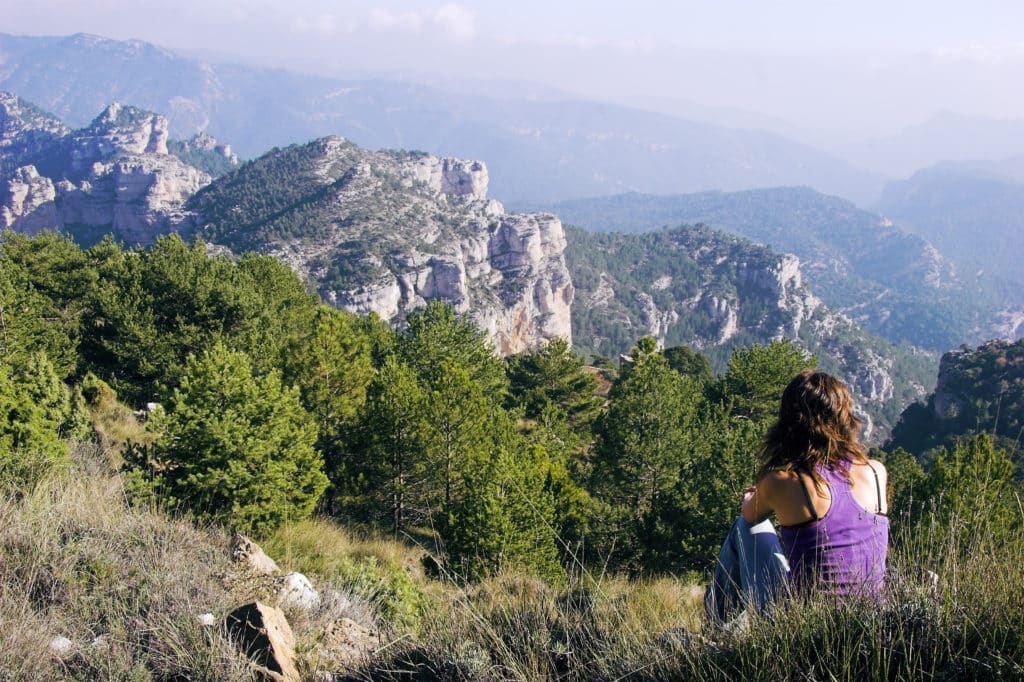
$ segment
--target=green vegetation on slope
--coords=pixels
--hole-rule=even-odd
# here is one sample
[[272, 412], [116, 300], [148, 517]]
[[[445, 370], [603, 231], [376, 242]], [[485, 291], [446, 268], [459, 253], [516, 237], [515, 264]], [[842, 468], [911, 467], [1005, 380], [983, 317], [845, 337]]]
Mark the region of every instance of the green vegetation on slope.
[[[291, 272], [267, 258], [249, 257], [232, 264], [168, 237], [149, 251], [124, 251], [106, 242], [84, 252], [58, 236], [6, 237], [0, 280], [21, 285], [0, 288], [4, 354], [0, 547], [0, 622], [19, 626], [0, 628], [0, 672], [11, 678], [249, 679], [251, 669], [218, 630], [202, 630], [195, 615], [209, 611], [220, 617], [250, 595], [226, 579], [226, 529], [255, 529], [286, 568], [302, 568], [341, 597], [296, 622], [306, 674], [341, 670], [315, 643], [327, 624], [369, 609], [391, 643], [355, 672], [366, 679], [720, 679], [831, 675], [860, 679], [1020, 676], [1024, 625], [1021, 489], [1006, 451], [984, 435], [953, 445], [924, 468], [902, 449], [885, 456], [892, 473], [894, 528], [889, 600], [881, 609], [798, 602], [744, 630], [700, 638], [699, 593], [685, 583], [707, 572], [738, 509], [738, 492], [752, 480], [758, 446], [782, 386], [813, 358], [789, 340], [736, 350], [718, 379], [692, 350], [661, 353], [652, 338], [641, 338], [615, 376], [606, 404], [595, 401], [593, 378], [565, 342], [505, 362], [496, 357], [479, 330], [438, 301], [411, 315], [403, 331], [320, 307]], [[331, 482], [320, 509], [338, 518], [423, 545], [416, 552], [377, 540], [355, 541], [328, 521], [306, 519], [324, 484], [321, 467]], [[124, 371], [118, 343], [133, 327], [163, 342], [148, 372]], [[44, 650], [46, 640], [66, 632], [82, 652], [59, 664]], [[154, 396], [163, 404], [138, 417], [118, 402], [107, 382], [118, 384], [135, 407]], [[81, 289], [39, 273], [68, 273], [73, 264]], [[210, 307], [259, 296], [263, 307]], [[690, 629], [689, 645], [682, 635], [661, 636], [672, 626]], [[231, 311], [231, 325], [203, 310]], [[109, 649], [86, 647], [101, 635]], [[157, 510], [186, 514], [173, 522]], [[51, 350], [64, 370], [46, 363]]]
[[845, 200], [821, 194], [808, 188], [774, 188], [739, 192], [710, 192], [665, 196], [629, 194], [564, 202], [547, 207], [569, 223], [591, 230], [632, 233], [647, 232], [682, 223], [702, 223], [766, 245], [778, 252], [797, 254], [810, 289], [831, 307], [845, 313], [867, 330], [897, 343], [904, 342], [944, 352], [991, 325], [1002, 297], [998, 289], [963, 280], [968, 271], [955, 270], [951, 263], [958, 263], [959, 252], [940, 245], [941, 255], [930, 246], [927, 229], [915, 234]]
[[195, 145], [195, 138], [187, 141], [169, 139], [167, 143], [169, 153], [188, 165], [198, 168], [215, 178], [231, 171], [237, 167], [237, 163], [216, 148], [212, 149]]

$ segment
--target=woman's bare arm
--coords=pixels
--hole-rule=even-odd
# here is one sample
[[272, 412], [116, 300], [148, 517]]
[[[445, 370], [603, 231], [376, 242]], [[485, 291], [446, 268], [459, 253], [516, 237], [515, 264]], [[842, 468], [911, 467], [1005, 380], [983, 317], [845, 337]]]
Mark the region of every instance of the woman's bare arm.
[[770, 473], [760, 479], [756, 484], [745, 491], [741, 508], [741, 512], [745, 520], [750, 524], [758, 523], [769, 517], [774, 512], [773, 497], [777, 484], [778, 473]]

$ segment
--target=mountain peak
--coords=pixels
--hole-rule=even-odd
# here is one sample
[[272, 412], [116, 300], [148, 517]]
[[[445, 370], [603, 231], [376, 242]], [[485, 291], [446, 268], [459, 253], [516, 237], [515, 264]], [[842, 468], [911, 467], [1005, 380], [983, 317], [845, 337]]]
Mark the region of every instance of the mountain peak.
[[96, 146], [87, 141], [91, 139], [101, 146], [103, 155], [114, 153], [144, 153], [167, 154], [168, 122], [164, 117], [136, 107], [115, 102], [108, 105], [85, 129], [76, 132], [75, 137], [89, 147]]

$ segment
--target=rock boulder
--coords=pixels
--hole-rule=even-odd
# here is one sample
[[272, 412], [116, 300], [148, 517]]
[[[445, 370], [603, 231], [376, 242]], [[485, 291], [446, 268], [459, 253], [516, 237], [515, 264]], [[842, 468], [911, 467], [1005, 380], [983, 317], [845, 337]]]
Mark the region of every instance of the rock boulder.
[[275, 682], [300, 682], [300, 677], [295, 664], [295, 637], [287, 620], [280, 609], [268, 606], [257, 601], [240, 607], [231, 613], [226, 619], [226, 625], [229, 633], [248, 656], [260, 666], [264, 675]]

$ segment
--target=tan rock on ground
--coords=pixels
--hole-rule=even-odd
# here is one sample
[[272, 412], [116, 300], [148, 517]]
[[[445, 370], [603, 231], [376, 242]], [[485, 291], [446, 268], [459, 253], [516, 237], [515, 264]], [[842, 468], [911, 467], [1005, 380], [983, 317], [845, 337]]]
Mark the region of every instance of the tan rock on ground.
[[335, 674], [353, 671], [381, 646], [381, 640], [378, 632], [346, 617], [338, 619], [327, 626], [316, 645], [316, 654], [321, 667], [328, 666]]
[[246, 654], [260, 666], [265, 677], [276, 682], [300, 682], [301, 679], [295, 664], [295, 637], [287, 620], [280, 609], [257, 602], [253, 602], [238, 608], [227, 617], [226, 624], [229, 632]]
[[259, 574], [270, 575], [278, 573], [280, 569], [274, 560], [267, 555], [260, 546], [244, 535], [236, 533], [232, 541], [232, 557], [235, 562], [246, 564]]

